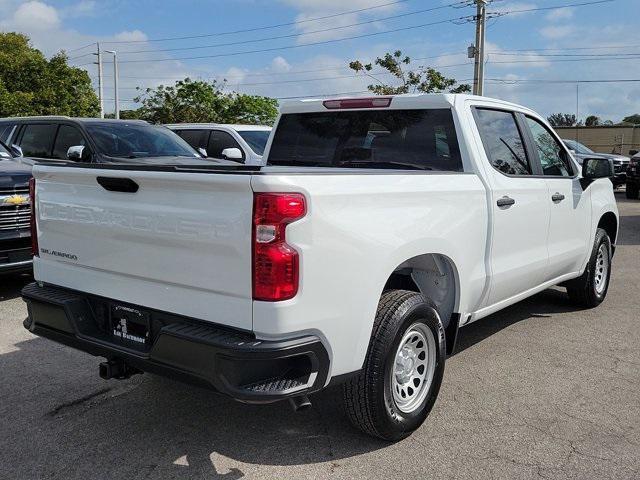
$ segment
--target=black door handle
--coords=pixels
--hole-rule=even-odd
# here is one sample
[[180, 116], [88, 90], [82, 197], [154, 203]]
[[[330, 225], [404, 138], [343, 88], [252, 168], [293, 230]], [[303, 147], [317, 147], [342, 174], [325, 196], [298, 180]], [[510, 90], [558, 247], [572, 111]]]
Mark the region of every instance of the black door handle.
[[96, 178], [98, 184], [99, 184], [105, 189], [113, 192], [134, 193], [138, 191], [139, 186], [136, 182], [129, 178], [107, 177], [100, 176]]
[[503, 196], [503, 197], [497, 200], [497, 206], [500, 207], [505, 207], [513, 205], [517, 202], [513, 199], [507, 196]]
[[565, 197], [564, 195], [557, 192], [551, 196], [553, 202], [559, 202], [565, 199]]

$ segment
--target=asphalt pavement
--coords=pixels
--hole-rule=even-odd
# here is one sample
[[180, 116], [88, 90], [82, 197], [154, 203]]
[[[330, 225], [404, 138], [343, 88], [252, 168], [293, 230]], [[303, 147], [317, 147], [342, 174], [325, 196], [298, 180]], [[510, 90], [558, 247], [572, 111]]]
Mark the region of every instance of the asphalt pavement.
[[17, 276], [0, 277], [0, 479], [106, 479], [229, 478], [394, 478], [415, 479], [474, 478], [555, 478], [640, 479], [640, 203], [617, 194], [621, 216], [621, 229], [608, 298], [598, 309], [580, 310], [571, 304], [561, 289], [551, 289], [462, 329], [456, 352], [447, 362], [445, 377], [438, 401], [426, 423], [411, 437], [393, 445], [364, 436], [349, 425], [340, 407], [341, 389], [335, 388], [312, 396], [313, 408], [295, 414], [286, 403], [263, 406], [244, 405], [201, 389], [147, 374], [124, 381], [104, 381], [97, 376], [99, 359], [34, 336], [21, 327], [27, 310], [18, 293], [29, 278]]

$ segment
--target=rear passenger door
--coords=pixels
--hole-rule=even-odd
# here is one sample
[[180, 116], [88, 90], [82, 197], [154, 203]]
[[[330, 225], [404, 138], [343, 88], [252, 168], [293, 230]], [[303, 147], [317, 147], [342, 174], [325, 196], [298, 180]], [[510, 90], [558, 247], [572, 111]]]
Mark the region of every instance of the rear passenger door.
[[550, 216], [548, 242], [549, 262], [545, 280], [551, 280], [563, 275], [579, 271], [589, 250], [587, 245], [590, 241], [591, 205], [588, 192], [583, 191], [577, 174], [577, 170], [563, 144], [551, 130], [539, 120], [526, 115], [527, 130], [530, 136], [533, 153], [540, 165], [548, 190], [547, 203], [550, 209]]
[[539, 285], [544, 282], [548, 263], [547, 240], [549, 221], [549, 202], [547, 182], [540, 174], [537, 164], [527, 151], [526, 145], [527, 135], [523, 117], [520, 113], [504, 110], [474, 107], [474, 115], [488, 164], [485, 168], [491, 191], [492, 240], [490, 254], [491, 282], [488, 305], [492, 305], [515, 296]]

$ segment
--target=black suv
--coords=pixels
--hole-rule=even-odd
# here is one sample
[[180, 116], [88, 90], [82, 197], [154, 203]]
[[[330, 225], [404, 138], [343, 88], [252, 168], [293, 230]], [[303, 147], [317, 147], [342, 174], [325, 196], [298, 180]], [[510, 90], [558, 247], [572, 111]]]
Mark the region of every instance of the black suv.
[[201, 155], [177, 135], [165, 127], [155, 126], [141, 120], [118, 120], [87, 118], [53, 117], [0, 118], [0, 140], [13, 150], [35, 160], [92, 162], [101, 163], [140, 163], [187, 164], [212, 163], [201, 160]]
[[20, 163], [14, 159], [14, 153], [0, 142], [0, 274], [9, 272], [28, 271], [32, 268], [30, 221], [31, 207], [29, 197], [29, 180], [31, 176], [31, 167]]

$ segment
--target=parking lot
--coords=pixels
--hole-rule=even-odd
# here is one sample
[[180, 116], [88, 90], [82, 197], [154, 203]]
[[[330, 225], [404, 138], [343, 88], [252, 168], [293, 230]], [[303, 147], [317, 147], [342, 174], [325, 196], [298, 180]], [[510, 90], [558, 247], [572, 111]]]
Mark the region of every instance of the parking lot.
[[621, 227], [609, 294], [604, 304], [595, 310], [578, 310], [569, 303], [563, 291], [552, 289], [462, 329], [456, 353], [448, 360], [443, 388], [435, 407], [425, 425], [410, 438], [393, 445], [371, 439], [350, 427], [340, 408], [340, 388], [312, 396], [313, 409], [294, 414], [287, 403], [260, 407], [243, 405], [203, 390], [147, 374], [124, 381], [104, 381], [98, 377], [98, 359], [31, 335], [21, 326], [27, 310], [18, 293], [29, 278], [13, 276], [1, 278], [0, 296], [0, 477], [10, 479], [62, 478], [66, 479], [143, 478], [414, 478], [640, 478], [640, 201], [630, 201], [618, 193]]

